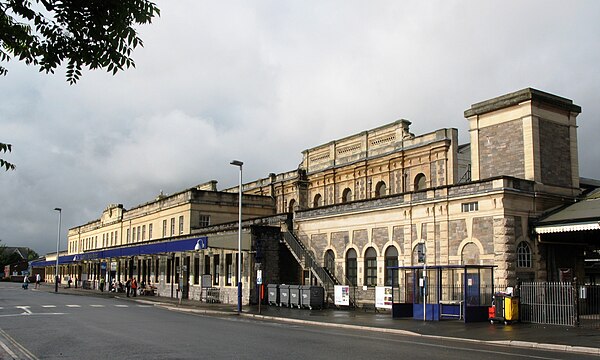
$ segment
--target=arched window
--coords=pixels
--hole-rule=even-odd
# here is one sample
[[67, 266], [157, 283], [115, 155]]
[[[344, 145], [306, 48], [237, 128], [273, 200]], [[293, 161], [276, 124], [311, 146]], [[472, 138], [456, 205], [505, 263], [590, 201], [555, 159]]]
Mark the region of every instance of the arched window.
[[385, 252], [385, 286], [392, 286], [392, 273], [395, 271], [394, 276], [394, 281], [395, 285], [398, 285], [398, 270], [392, 270], [387, 267], [398, 266], [398, 251], [395, 246], [390, 246]]
[[518, 244], [517, 249], [517, 267], [524, 268], [529, 268], [532, 266], [532, 262], [531, 249], [529, 245], [524, 241], [523, 241]]
[[322, 198], [321, 194], [316, 194], [313, 201], [313, 207], [318, 207], [322, 206]]
[[333, 251], [331, 250], [327, 250], [325, 254], [324, 263], [324, 267], [329, 271], [331, 275], [335, 275], [335, 256]]
[[364, 285], [369, 286], [377, 286], [377, 254], [374, 248], [371, 247], [366, 250], [364, 262], [365, 272], [365, 276]]
[[423, 173], [419, 173], [415, 178], [414, 183], [414, 191], [418, 191], [422, 190], [426, 188], [426, 178], [424, 174]]
[[357, 286], [357, 255], [355, 249], [349, 249], [346, 255], [346, 274], [347, 280], [351, 286]]
[[479, 265], [480, 263], [480, 252], [478, 247], [474, 242], [473, 244], [472, 242], [467, 244], [463, 247], [461, 256], [463, 265]]
[[291, 200], [290, 201], [288, 207], [288, 212], [292, 213], [293, 212], [294, 212], [296, 203], [294, 199], [293, 199]]
[[352, 192], [350, 188], [345, 188], [342, 194], [342, 203], [346, 203], [352, 201]]
[[398, 250], [393, 246], [389, 246], [385, 253], [385, 286], [392, 286], [392, 273], [395, 271], [394, 276], [394, 282], [397, 286], [398, 282], [398, 270], [393, 270], [387, 268], [390, 267], [398, 267]]
[[379, 182], [378, 182], [375, 188], [375, 197], [378, 198], [387, 195], [387, 190], [385, 182], [381, 181]]

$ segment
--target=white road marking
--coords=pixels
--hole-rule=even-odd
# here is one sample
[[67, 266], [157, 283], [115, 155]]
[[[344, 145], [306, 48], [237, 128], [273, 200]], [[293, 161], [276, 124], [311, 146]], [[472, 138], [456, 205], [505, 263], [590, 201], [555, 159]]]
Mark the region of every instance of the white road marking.
[[98, 308], [102, 308], [105, 306], [103, 305], [93, 304], [89, 305], [92, 307]]
[[29, 310], [29, 306], [17, 306], [14, 308], [18, 308], [23, 310], [25, 312], [22, 314], [31, 314], [31, 311]]
[[56, 305], [42, 305], [43, 308], [56, 308]]
[[65, 306], [72, 308], [79, 308], [82, 306], [78, 305], [68, 304]]
[[129, 306], [127, 305], [121, 305], [117, 304], [113, 306], [118, 307], [125, 308]]

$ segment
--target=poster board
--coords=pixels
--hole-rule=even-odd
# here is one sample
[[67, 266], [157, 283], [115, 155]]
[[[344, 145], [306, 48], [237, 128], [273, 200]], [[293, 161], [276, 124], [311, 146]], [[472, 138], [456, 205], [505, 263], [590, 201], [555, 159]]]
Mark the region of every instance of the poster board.
[[375, 306], [378, 308], [392, 309], [392, 287], [390, 286], [377, 286], [376, 289]]
[[349, 306], [350, 302], [350, 297], [349, 295], [350, 287], [346, 285], [335, 285], [334, 289], [335, 305], [342, 306]]

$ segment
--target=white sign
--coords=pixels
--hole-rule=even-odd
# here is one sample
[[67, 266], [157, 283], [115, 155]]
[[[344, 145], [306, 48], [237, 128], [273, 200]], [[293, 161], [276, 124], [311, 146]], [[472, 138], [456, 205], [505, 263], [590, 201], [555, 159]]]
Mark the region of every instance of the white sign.
[[391, 309], [392, 307], [392, 287], [386, 286], [378, 286], [376, 287], [376, 291], [375, 306], [378, 308], [384, 308]]
[[350, 297], [349, 295], [350, 287], [345, 285], [335, 285], [334, 290], [335, 299], [334, 301], [335, 305], [342, 305], [349, 306], [350, 302]]
[[116, 271], [117, 269], [117, 262], [111, 262], [110, 268], [111, 266], [111, 271]]
[[262, 278], [262, 270], [257, 270], [257, 278], [256, 282], [259, 286], [260, 285], [263, 283]]

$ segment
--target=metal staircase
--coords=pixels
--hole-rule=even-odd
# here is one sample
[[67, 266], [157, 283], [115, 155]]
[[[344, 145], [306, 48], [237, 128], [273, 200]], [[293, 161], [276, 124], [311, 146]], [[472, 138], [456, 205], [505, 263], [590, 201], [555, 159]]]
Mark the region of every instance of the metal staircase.
[[304, 245], [293, 233], [287, 229], [282, 231], [284, 243], [301, 266], [305, 269], [309, 269], [312, 273], [322, 285], [325, 291], [327, 301], [334, 302], [334, 285], [340, 285], [340, 283], [326, 268], [320, 266], [319, 264], [313, 256], [310, 251], [308, 251]]

